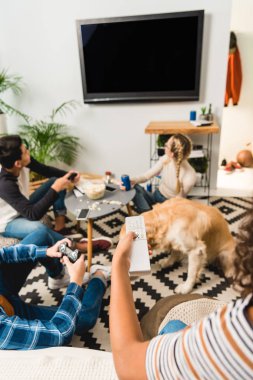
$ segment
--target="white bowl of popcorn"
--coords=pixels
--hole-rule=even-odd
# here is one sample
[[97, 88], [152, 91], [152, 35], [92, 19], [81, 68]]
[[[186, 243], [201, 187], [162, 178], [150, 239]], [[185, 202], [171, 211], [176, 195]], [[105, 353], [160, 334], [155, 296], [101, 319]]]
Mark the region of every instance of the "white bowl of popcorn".
[[105, 183], [99, 180], [93, 180], [91, 181], [86, 181], [83, 185], [83, 190], [87, 197], [94, 200], [99, 199], [103, 197], [105, 193]]

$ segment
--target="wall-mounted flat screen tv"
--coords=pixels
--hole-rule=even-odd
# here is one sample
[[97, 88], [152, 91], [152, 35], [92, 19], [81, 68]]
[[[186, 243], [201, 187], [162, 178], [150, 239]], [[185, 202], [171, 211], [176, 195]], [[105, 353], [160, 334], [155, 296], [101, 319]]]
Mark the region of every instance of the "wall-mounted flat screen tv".
[[77, 25], [81, 70], [84, 99], [85, 103], [128, 101], [160, 100], [175, 101], [198, 100], [199, 96], [201, 61], [204, 11], [202, 10], [172, 13], [127, 17], [81, 20], [77, 20]]

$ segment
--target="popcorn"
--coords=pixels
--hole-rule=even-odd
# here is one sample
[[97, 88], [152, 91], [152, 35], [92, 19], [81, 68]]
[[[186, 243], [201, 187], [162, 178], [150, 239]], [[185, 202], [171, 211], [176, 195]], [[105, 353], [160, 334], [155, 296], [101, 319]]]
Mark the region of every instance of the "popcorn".
[[94, 181], [92, 182], [88, 181], [83, 184], [83, 190], [87, 197], [91, 199], [98, 199], [103, 197], [105, 192], [105, 184], [100, 182], [96, 182]]

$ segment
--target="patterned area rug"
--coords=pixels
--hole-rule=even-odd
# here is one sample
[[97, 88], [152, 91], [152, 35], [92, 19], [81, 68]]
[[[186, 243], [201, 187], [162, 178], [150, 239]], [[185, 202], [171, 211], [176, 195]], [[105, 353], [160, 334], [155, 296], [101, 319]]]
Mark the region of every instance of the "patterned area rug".
[[[187, 262], [178, 263], [166, 269], [161, 269], [158, 262], [166, 255], [163, 253], [151, 257], [152, 274], [141, 277], [139, 277], [132, 281], [132, 285], [136, 309], [140, 320], [156, 302], [163, 297], [171, 295], [178, 284], [187, 278]], [[66, 289], [58, 290], [49, 290], [47, 287], [47, 277], [43, 267], [39, 266], [33, 270], [21, 292], [22, 299], [33, 304], [54, 305], [59, 305]], [[75, 335], [72, 340], [71, 346], [80, 347], [88, 347], [93, 349], [110, 351], [109, 330], [109, 320], [108, 313], [110, 297], [110, 285], [104, 295], [100, 316], [96, 325], [94, 328], [82, 336]], [[201, 282], [196, 285], [193, 292], [216, 298], [222, 301], [228, 302], [237, 298], [237, 294], [232, 288], [229, 283], [224, 277], [222, 271], [214, 265], [210, 265], [206, 269], [201, 279]], [[246, 212], [250, 207], [251, 202], [250, 198], [226, 198], [212, 197], [209, 203], [221, 211], [228, 223], [232, 234], [236, 235], [241, 219], [245, 216]], [[127, 209], [122, 209], [120, 211], [94, 221], [94, 237], [98, 237], [102, 235], [109, 236], [113, 241], [115, 247], [117, 243], [120, 229], [127, 214]], [[93, 263], [97, 263], [110, 265], [112, 257], [112, 252], [106, 253], [98, 253], [94, 254]], [[75, 238], [86, 236], [85, 224], [81, 226], [81, 235], [76, 233], [74, 222], [69, 219], [67, 227], [70, 229], [70, 235]]]

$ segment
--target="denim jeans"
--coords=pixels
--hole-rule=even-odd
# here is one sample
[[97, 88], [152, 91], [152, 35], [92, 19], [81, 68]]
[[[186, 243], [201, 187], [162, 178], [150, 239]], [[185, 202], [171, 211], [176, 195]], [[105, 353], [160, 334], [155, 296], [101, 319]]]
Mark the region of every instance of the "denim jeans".
[[[57, 178], [53, 177], [48, 180], [48, 181], [44, 183], [37, 189], [31, 194], [30, 199], [31, 203], [37, 203], [48, 191]], [[66, 213], [66, 209], [64, 201], [66, 193], [66, 192], [67, 191], [63, 190], [58, 193], [58, 197], [54, 203], [53, 208], [55, 215], [65, 215]]]
[[18, 239], [22, 239], [34, 232], [38, 233], [47, 234], [47, 238], [50, 242], [50, 246], [54, 244], [58, 241], [64, 238], [64, 236], [54, 231], [39, 221], [30, 221], [27, 219], [22, 217], [18, 217], [13, 220], [6, 225], [5, 231], [1, 234], [5, 237], [13, 237]]
[[136, 184], [134, 187], [136, 191], [135, 197], [133, 198], [133, 202], [137, 212], [140, 213], [145, 212], [151, 210], [153, 205], [157, 203], [162, 203], [168, 199], [162, 195], [158, 189], [157, 189], [152, 193], [148, 191], [147, 191], [140, 185]]
[[[82, 306], [77, 319], [76, 331], [75, 332], [80, 335], [92, 328], [95, 324], [99, 315], [103, 296], [105, 292], [106, 287], [102, 280], [98, 277], [93, 277], [89, 282], [86, 290], [83, 297], [82, 302]], [[10, 296], [8, 298], [14, 308], [15, 312], [20, 318], [24, 318], [29, 320], [36, 319], [47, 321], [51, 320], [53, 316], [56, 312], [58, 308], [57, 306], [42, 306], [27, 304], [18, 296]]]
[[[51, 239], [51, 245], [64, 238], [63, 236], [47, 227], [39, 221], [31, 221], [23, 217], [18, 217], [13, 220], [6, 225], [5, 231], [1, 234], [5, 237], [13, 237], [19, 239], [23, 239], [29, 234], [35, 231], [46, 231], [50, 235]], [[33, 204], [34, 203], [38, 202], [47, 192], [56, 178], [51, 178], [43, 184], [31, 195], [30, 200]], [[55, 214], [60, 215], [66, 215], [66, 210], [64, 200], [66, 192], [65, 191], [61, 191], [58, 198], [53, 205], [54, 210]]]
[[[28, 276], [32, 270], [37, 264], [38, 261], [46, 268], [47, 274], [51, 277], [56, 277], [62, 272], [63, 266], [60, 262], [58, 258], [51, 258], [47, 257], [39, 259], [37, 262], [29, 262], [13, 264], [6, 264], [2, 263], [0, 266], [0, 294], [7, 295], [17, 295], [20, 290], [24, 284]], [[31, 233], [24, 238], [21, 242], [23, 244], [34, 244], [38, 246], [52, 246], [52, 237], [48, 233], [46, 229], [43, 230], [37, 230]]]
[[185, 328], [187, 325], [183, 322], [179, 320], [171, 320], [166, 324], [160, 332], [159, 335], [161, 335], [169, 333], [173, 333], [181, 330]]

